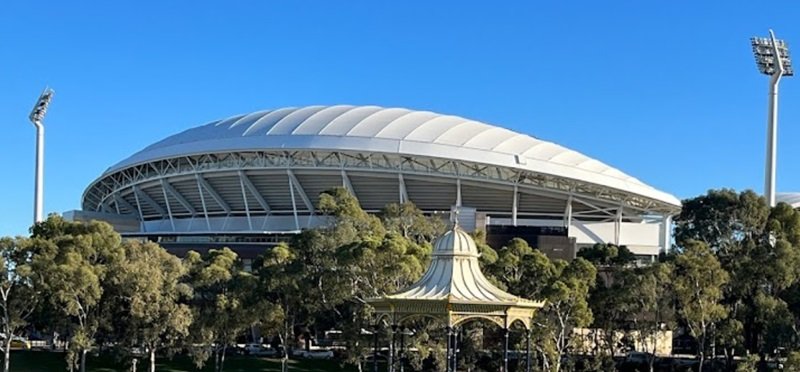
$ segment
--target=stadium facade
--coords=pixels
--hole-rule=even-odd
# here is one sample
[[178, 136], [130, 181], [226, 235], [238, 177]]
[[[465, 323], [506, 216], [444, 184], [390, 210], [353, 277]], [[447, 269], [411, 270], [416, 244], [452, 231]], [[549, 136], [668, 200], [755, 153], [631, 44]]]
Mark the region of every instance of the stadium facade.
[[679, 200], [599, 161], [553, 143], [499, 127], [455, 116], [397, 108], [340, 105], [284, 108], [246, 114], [215, 121], [166, 138], [112, 166], [88, 186], [82, 198], [82, 210], [67, 212], [67, 217], [76, 220], [103, 219], [113, 224], [124, 236], [151, 239], [180, 254], [184, 250], [228, 246], [247, 257], [306, 228], [327, 223], [317, 210], [319, 193], [334, 187], [344, 187], [356, 196], [364, 210], [378, 212], [389, 203], [414, 202], [424, 213], [445, 217], [458, 208], [460, 224], [467, 230], [485, 229], [491, 243], [500, 244], [518, 235], [552, 255], [573, 255], [576, 249], [602, 241], [625, 245], [642, 258], [649, 259], [670, 246], [671, 216], [680, 210]]

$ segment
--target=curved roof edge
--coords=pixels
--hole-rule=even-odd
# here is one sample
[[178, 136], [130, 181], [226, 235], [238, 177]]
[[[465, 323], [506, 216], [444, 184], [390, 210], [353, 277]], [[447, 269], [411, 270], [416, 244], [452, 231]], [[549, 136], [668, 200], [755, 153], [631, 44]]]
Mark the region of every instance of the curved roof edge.
[[453, 159], [514, 169], [580, 181], [630, 193], [676, 207], [681, 205], [680, 200], [672, 195], [654, 188], [603, 163], [577, 152], [546, 141], [491, 125], [455, 116], [397, 108], [385, 108], [374, 106], [312, 106], [300, 108], [286, 108], [235, 116], [190, 129], [157, 142], [109, 168], [98, 180], [129, 167], [165, 159], [209, 153], [282, 150], [301, 151], [305, 150], [370, 152]]
[[790, 205], [794, 208], [800, 208], [800, 192], [796, 192], [792, 193], [777, 193], [776, 198], [777, 202], [782, 202], [786, 203]]

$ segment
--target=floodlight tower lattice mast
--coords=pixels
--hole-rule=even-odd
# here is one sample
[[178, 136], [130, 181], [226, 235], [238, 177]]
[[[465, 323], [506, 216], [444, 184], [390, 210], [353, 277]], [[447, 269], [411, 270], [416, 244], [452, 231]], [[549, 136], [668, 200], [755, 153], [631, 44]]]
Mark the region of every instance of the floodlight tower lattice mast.
[[773, 31], [769, 30], [770, 38], [750, 38], [757, 66], [761, 73], [770, 76], [769, 101], [767, 127], [767, 139], [765, 173], [765, 196], [770, 206], [774, 207], [776, 203], [776, 193], [775, 189], [776, 179], [777, 147], [778, 88], [781, 77], [794, 75], [789, 55], [788, 46], [785, 41], [776, 39]]
[[49, 88], [45, 88], [36, 103], [29, 116], [29, 119], [36, 129], [36, 148], [35, 171], [34, 206], [34, 224], [43, 221], [43, 179], [44, 157], [44, 125], [43, 123], [46, 112], [54, 94], [53, 90]]

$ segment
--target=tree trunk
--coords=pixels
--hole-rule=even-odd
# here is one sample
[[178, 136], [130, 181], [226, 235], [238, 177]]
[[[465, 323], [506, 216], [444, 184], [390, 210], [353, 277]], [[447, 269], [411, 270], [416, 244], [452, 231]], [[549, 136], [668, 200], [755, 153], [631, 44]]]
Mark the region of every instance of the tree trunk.
[[284, 320], [284, 333], [282, 342], [283, 346], [283, 351], [284, 355], [282, 361], [281, 372], [289, 372], [288, 364], [289, 352], [290, 352], [289, 343], [289, 339], [291, 336], [291, 331], [290, 324], [294, 324], [293, 317], [290, 323], [290, 315], [288, 309], [288, 303], [285, 307]]
[[226, 345], [222, 347], [222, 351], [220, 357], [219, 369], [218, 372], [222, 372], [225, 360], [225, 356], [227, 347], [227, 345]]
[[88, 350], [84, 349], [80, 351], [80, 372], [86, 372], [86, 357]]
[[134, 357], [131, 362], [132, 362], [131, 372], [137, 372], [137, 367], [138, 359]]
[[10, 370], [10, 352], [11, 338], [7, 336], [4, 346], [4, 372], [9, 372]]
[[156, 368], [155, 359], [156, 361], [155, 354], [155, 348], [151, 348], [150, 351], [149, 355], [150, 367], [149, 371], [151, 372], [155, 372], [156, 370], [155, 366]]
[[725, 350], [726, 364], [726, 368], [729, 370], [734, 370], [733, 365], [735, 353], [735, 349], [732, 347], [726, 347]]
[[[654, 364], [656, 359], [656, 355], [658, 348], [658, 327], [656, 327], [654, 332], [652, 334], [653, 339], [653, 343], [651, 351], [651, 355], [648, 359], [649, 363], [649, 370], [650, 372], [654, 372]], [[641, 331], [640, 334], [641, 336]]]
[[699, 359], [698, 372], [702, 372], [703, 368], [704, 361], [705, 341], [705, 335], [700, 336], [700, 341], [698, 347], [698, 353]]

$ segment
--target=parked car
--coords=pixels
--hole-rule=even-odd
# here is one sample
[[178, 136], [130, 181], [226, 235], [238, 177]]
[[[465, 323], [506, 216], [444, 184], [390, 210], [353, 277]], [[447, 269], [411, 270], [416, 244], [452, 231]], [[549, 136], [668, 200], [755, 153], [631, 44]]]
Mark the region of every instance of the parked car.
[[280, 356], [279, 351], [271, 348], [265, 347], [264, 345], [255, 343], [251, 343], [244, 346], [244, 353], [247, 355], [257, 356], [272, 357], [276, 357]]
[[334, 352], [331, 350], [324, 350], [321, 349], [317, 350], [296, 350], [293, 355], [300, 358], [311, 359], [332, 359], [334, 356]]
[[668, 366], [679, 368], [694, 368], [699, 364], [699, 360], [695, 359], [679, 358], [670, 358]]
[[625, 358], [624, 363], [630, 365], [642, 366], [643, 365], [648, 365], [651, 357], [654, 355], [646, 352], [641, 352], [633, 351], [629, 352]]
[[[13, 349], [30, 350], [31, 346], [30, 342], [26, 339], [19, 336], [14, 336], [11, 340], [11, 348]], [[0, 339], [5, 340], [5, 335], [1, 334], [0, 335]]]

